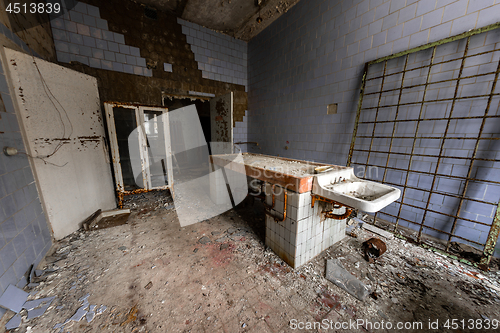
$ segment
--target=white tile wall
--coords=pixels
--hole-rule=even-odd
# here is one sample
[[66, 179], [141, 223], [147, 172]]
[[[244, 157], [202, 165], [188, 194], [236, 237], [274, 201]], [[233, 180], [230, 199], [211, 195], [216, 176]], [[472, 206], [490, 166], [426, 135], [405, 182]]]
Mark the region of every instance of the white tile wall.
[[[339, 221], [330, 219], [322, 220], [320, 212], [324, 210], [330, 210], [331, 208], [322, 203], [317, 202], [314, 208], [311, 207], [311, 192], [299, 194], [288, 190], [287, 207], [287, 218], [282, 222], [276, 222], [273, 218], [266, 215], [266, 243], [272, 250], [293, 267], [297, 268], [316, 256], [327, 248], [345, 237], [346, 220]], [[283, 215], [283, 201], [284, 195], [280, 187], [276, 186], [275, 191], [275, 207], [272, 211], [272, 214], [279, 217]], [[266, 184], [266, 203], [270, 206], [272, 202], [271, 189], [271, 185]], [[345, 208], [340, 208], [335, 213], [343, 213]]]
[[[248, 114], [247, 116], [248, 111], [245, 111], [245, 116], [243, 117], [243, 121], [239, 122], [235, 122], [235, 126], [233, 129], [233, 140], [235, 143], [238, 142], [248, 142]], [[249, 144], [240, 144], [239, 147], [242, 152], [247, 152], [248, 150]]]
[[227, 35], [221, 34], [194, 23], [188, 22], [178, 18], [178, 23], [182, 25], [182, 31], [186, 36], [187, 42], [191, 45], [191, 49], [195, 55], [195, 59], [198, 63], [198, 67], [202, 72], [203, 78], [247, 86], [247, 43], [243, 41], [233, 38]]
[[[146, 68], [146, 60], [140, 56], [140, 49], [134, 46], [126, 45], [124, 34], [115, 33], [108, 30], [108, 24], [106, 20], [100, 18], [100, 12], [98, 7], [92, 6], [78, 1], [76, 6], [61, 16], [51, 18], [51, 25], [56, 51], [58, 61], [66, 63], [73, 61], [78, 61], [91, 67], [122, 72], [132, 74], [151, 77], [153, 73], [151, 69]], [[65, 2], [62, 2], [63, 7], [65, 8]]]

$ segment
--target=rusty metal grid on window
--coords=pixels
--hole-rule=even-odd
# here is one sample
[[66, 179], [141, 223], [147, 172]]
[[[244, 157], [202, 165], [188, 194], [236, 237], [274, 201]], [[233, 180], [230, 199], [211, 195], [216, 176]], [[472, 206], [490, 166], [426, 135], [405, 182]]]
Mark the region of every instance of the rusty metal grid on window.
[[[384, 183], [401, 189], [401, 198], [394, 204], [375, 214], [374, 224], [378, 215], [394, 223], [394, 232], [403, 222], [418, 232], [416, 240], [421, 243], [423, 234], [438, 235], [446, 240], [446, 252], [450, 249], [451, 241], [467, 242], [483, 249], [482, 268], [487, 267], [493, 254], [500, 229], [500, 208], [497, 198], [493, 200], [486, 195], [470, 195], [477, 189], [500, 185], [500, 177], [482, 176], [479, 171], [494, 165], [500, 167], [500, 154], [490, 148], [500, 140], [499, 130], [491, 130], [493, 124], [500, 128], [499, 112], [500, 90], [498, 79], [500, 69], [500, 22], [489, 26], [366, 63], [362, 83], [352, 142], [347, 164], [363, 171], [363, 177]], [[477, 228], [489, 233], [486, 241], [482, 242], [456, 231], [461, 228]], [[493, 213], [489, 220], [470, 217], [464, 207], [475, 205]], [[376, 175], [371, 174], [372, 169], [379, 170]], [[454, 205], [444, 206], [445, 201]], [[441, 201], [441, 206], [435, 203]]]

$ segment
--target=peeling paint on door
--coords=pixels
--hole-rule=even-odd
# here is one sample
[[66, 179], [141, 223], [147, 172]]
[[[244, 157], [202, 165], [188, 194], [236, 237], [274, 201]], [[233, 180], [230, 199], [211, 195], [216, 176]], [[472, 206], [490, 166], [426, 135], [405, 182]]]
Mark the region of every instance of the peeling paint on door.
[[[210, 102], [211, 128], [211, 142], [222, 142], [233, 143], [233, 93], [231, 92], [227, 94], [213, 98]], [[228, 145], [226, 153], [232, 153], [232, 145]]]

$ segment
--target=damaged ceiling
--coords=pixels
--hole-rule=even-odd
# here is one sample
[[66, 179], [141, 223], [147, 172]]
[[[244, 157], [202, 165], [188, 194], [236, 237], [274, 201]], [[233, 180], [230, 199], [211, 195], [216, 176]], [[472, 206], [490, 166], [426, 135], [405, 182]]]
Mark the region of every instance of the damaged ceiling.
[[248, 41], [258, 34], [299, 1], [300, 0], [136, 0], [134, 1], [161, 11], [168, 11], [183, 19], [242, 40]]

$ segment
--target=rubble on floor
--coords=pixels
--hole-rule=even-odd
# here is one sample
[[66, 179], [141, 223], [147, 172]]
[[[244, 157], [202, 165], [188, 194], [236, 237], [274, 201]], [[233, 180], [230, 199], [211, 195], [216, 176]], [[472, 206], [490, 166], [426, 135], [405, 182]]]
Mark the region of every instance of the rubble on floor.
[[[57, 297], [42, 316], [28, 320], [23, 316], [16, 332], [72, 332], [76, 333], [105, 332], [294, 332], [292, 323], [330, 320], [335, 323], [356, 320], [402, 322], [424, 322], [438, 319], [443, 323], [450, 318], [492, 320], [500, 318], [500, 275], [496, 272], [485, 273], [457, 261], [406, 242], [398, 238], [384, 239], [388, 250], [371, 264], [364, 259], [363, 242], [379, 235], [354, 225], [351, 231], [356, 237], [347, 237], [295, 271], [263, 244], [265, 228], [263, 208], [259, 202], [251, 205], [246, 201], [235, 209], [200, 223], [180, 228], [174, 209], [164, 209], [171, 199], [148, 193], [150, 200], [144, 200], [134, 208], [127, 223], [111, 228], [86, 232], [82, 230], [57, 243], [57, 250], [46, 264], [38, 286], [28, 289], [30, 300], [51, 297]], [[365, 286], [369, 295], [361, 301], [326, 279], [326, 269], [328, 260], [335, 260], [354, 278]], [[372, 331], [365, 323], [358, 331]]]
[[0, 298], [0, 306], [4, 308], [12, 311], [17, 313], [22, 310], [23, 306], [24, 305], [29, 294], [22, 290], [10, 284]]
[[98, 216], [93, 219], [88, 225], [84, 225], [84, 230], [88, 231], [89, 230], [95, 230], [108, 228], [118, 226], [127, 223], [129, 217], [131, 213], [130, 209], [113, 209], [115, 210], [105, 211], [101, 212], [100, 209]]
[[5, 328], [9, 330], [18, 328], [24, 320], [26, 322], [30, 320], [44, 315], [47, 310], [51, 305], [55, 297], [40, 298], [28, 300], [28, 298], [34, 297], [38, 292], [34, 292], [30, 294], [12, 285], [10, 285], [0, 299], [0, 306], [10, 310], [16, 314], [6, 323]]
[[168, 190], [154, 190], [146, 193], [136, 194], [125, 196], [123, 204], [124, 208], [128, 208], [134, 211], [138, 211], [145, 214], [151, 211], [155, 211], [159, 209], [170, 209], [174, 208], [173, 201], [172, 197], [170, 195]]

